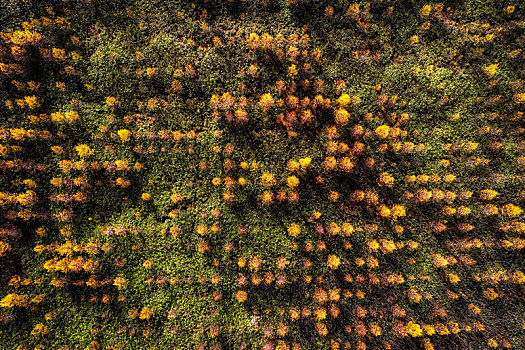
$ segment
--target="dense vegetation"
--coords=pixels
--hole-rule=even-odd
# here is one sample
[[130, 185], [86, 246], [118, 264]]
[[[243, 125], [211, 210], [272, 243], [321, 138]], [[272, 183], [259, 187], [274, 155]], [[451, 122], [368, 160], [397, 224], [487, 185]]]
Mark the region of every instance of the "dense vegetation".
[[421, 2], [405, 0], [346, 1], [308, 0], [111, 0], [4, 0], [0, 6], [0, 349], [33, 349], [472, 349], [505, 348], [525, 349], [525, 225], [524, 82], [525, 5], [519, 0]]

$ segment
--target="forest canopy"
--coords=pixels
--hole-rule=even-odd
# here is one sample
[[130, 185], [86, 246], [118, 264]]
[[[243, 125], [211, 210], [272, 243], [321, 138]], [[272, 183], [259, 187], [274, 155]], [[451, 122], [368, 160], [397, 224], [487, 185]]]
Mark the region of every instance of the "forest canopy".
[[325, 349], [525, 349], [525, 153], [525, 58], [525, 5], [519, 0], [494, 1], [334, 0], [64, 0], [6, 0], [0, 2], [0, 288], [0, 348], [21, 350], [68, 349], [251, 349], [274, 350]]

